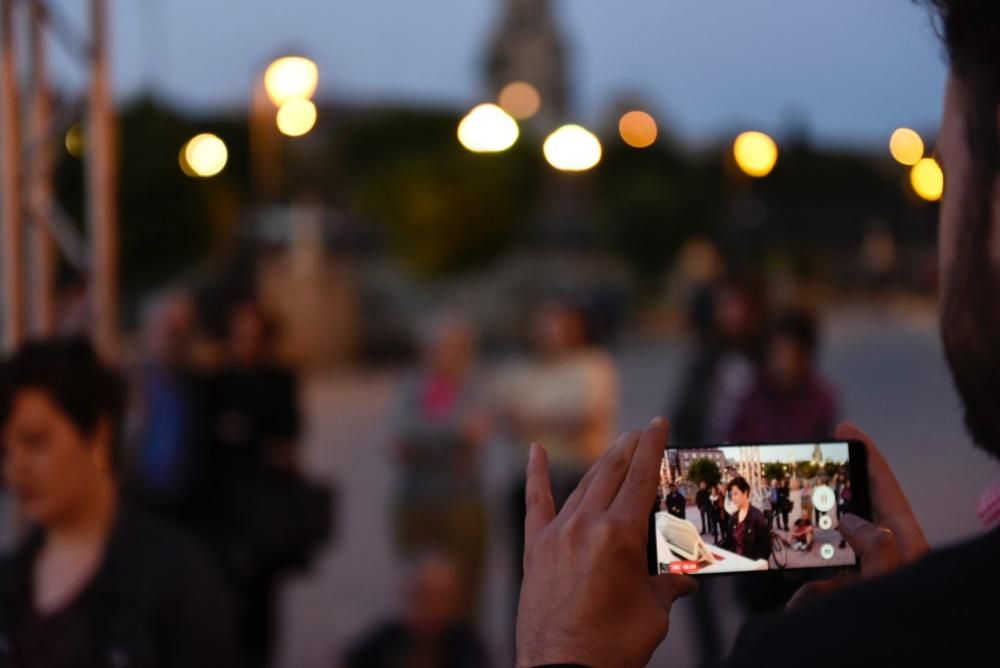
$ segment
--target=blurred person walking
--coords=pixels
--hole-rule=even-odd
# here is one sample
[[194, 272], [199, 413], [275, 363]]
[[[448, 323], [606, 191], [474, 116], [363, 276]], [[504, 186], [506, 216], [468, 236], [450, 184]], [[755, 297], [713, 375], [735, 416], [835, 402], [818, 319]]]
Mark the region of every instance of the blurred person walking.
[[275, 326], [254, 302], [238, 304], [230, 313], [226, 364], [208, 380], [205, 395], [205, 438], [212, 491], [202, 511], [205, 519], [201, 524], [203, 538], [212, 548], [239, 597], [241, 625], [248, 665], [269, 666], [277, 634], [276, 598], [281, 578], [306, 566], [317, 547], [325, 541], [330, 527], [330, 500], [328, 491], [305, 481], [298, 471], [296, 457], [301, 425], [297, 378], [292, 370], [278, 363], [274, 350]]
[[422, 368], [403, 383], [399, 393], [395, 419], [396, 447], [399, 469], [394, 512], [397, 546], [406, 558], [429, 549], [442, 550], [454, 563], [460, 578], [463, 614], [472, 616], [477, 612], [486, 544], [486, 514], [480, 473], [482, 448], [490, 429], [473, 374], [475, 359], [475, 335], [471, 324], [457, 317], [445, 316], [434, 322], [424, 335]]
[[700, 533], [703, 535], [710, 533], [711, 525], [709, 519], [711, 511], [710, 502], [710, 492], [708, 491], [706, 482], [703, 479], [699, 484], [699, 489], [696, 495], [696, 505], [700, 513], [701, 525], [701, 529]]
[[691, 444], [720, 443], [724, 441], [740, 402], [752, 386], [757, 362], [760, 357], [763, 324], [766, 317], [764, 290], [755, 279], [730, 280], [721, 286], [714, 302], [713, 327], [706, 330], [706, 337], [701, 342], [680, 386], [678, 403], [674, 411], [673, 432], [676, 443]]
[[82, 339], [27, 343], [0, 367], [0, 411], [4, 479], [16, 498], [21, 514], [34, 525], [16, 551], [0, 563], [0, 665], [63, 668], [89, 666], [198, 667], [224, 668], [238, 665], [231, 603], [211, 562], [189, 538], [122, 500], [118, 483], [119, 449], [124, 399], [121, 380], [100, 363], [90, 345]]
[[200, 512], [199, 499], [205, 479], [206, 461], [202, 436], [204, 373], [192, 362], [192, 348], [197, 328], [195, 304], [189, 295], [177, 292], [163, 295], [153, 300], [143, 317], [143, 357], [138, 366], [127, 432], [131, 453], [127, 490], [141, 503], [157, 513], [185, 525], [193, 525]]
[[363, 636], [346, 651], [339, 665], [343, 668], [485, 668], [490, 665], [484, 644], [464, 613], [464, 593], [462, 589], [462, 577], [456, 564], [443, 553], [424, 552], [413, 560], [403, 599], [403, 608], [397, 616], [388, 620]]
[[792, 310], [781, 315], [771, 328], [768, 336], [764, 364], [758, 372], [753, 387], [740, 403], [727, 435], [726, 441], [737, 442], [796, 441], [808, 442], [831, 438], [839, 411], [835, 393], [831, 386], [821, 375], [817, 367], [818, 329], [815, 319], [803, 311]]
[[[550, 451], [554, 500], [561, 505], [580, 481], [586, 471], [606, 449], [612, 438], [617, 419], [618, 375], [610, 354], [589, 344], [583, 311], [568, 301], [547, 301], [538, 306], [533, 319], [531, 333], [536, 356], [504, 375], [500, 382], [500, 409], [512, 440], [519, 446], [519, 453], [525, 453], [532, 442], [545, 442]], [[525, 478], [522, 473], [514, 485], [511, 502], [515, 556], [514, 563], [518, 584], [522, 573], [524, 500]]]

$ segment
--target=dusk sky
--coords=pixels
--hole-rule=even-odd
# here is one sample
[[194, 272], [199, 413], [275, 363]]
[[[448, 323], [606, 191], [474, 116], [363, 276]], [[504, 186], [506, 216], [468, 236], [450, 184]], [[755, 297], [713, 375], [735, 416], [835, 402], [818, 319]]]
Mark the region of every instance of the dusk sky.
[[[639, 100], [685, 142], [698, 143], [751, 127], [780, 134], [790, 123], [807, 125], [816, 141], [881, 147], [895, 127], [906, 124], [930, 135], [935, 132], [946, 70], [925, 9], [907, 0], [629, 0], [557, 0], [553, 5], [571, 49], [574, 120], [600, 125], [621, 96]], [[469, 107], [485, 95], [480, 66], [485, 43], [497, 20], [503, 0], [361, 0], [111, 0], [115, 87], [121, 99], [151, 87], [174, 104], [193, 110], [240, 109], [247, 103], [253, 75], [274, 56], [299, 50], [316, 59], [322, 73], [318, 97]], [[70, 89], [83, 87], [81, 71], [55, 48], [56, 77]], [[76, 0], [55, 0], [78, 26], [86, 25]]]

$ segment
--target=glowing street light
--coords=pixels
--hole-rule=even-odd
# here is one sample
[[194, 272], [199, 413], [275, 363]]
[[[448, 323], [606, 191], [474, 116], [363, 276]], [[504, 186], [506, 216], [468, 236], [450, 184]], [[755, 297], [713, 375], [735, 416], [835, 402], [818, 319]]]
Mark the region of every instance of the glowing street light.
[[65, 135], [64, 142], [67, 152], [74, 157], [80, 158], [84, 153], [85, 149], [85, 140], [83, 130], [79, 124], [73, 124], [67, 131]]
[[619, 122], [619, 133], [625, 143], [635, 148], [644, 148], [653, 144], [657, 137], [658, 131], [656, 123], [652, 116], [645, 112], [639, 111], [630, 111], [622, 116]]
[[297, 99], [307, 100], [311, 98], [315, 92], [318, 82], [318, 69], [315, 63], [307, 58], [299, 56], [286, 56], [273, 61], [267, 68], [264, 75], [264, 84], [267, 95], [275, 106], [280, 107], [290, 100]]
[[517, 140], [519, 136], [519, 129], [516, 121], [506, 112], [498, 106], [493, 104], [480, 104], [471, 110], [460, 122], [457, 131], [459, 142], [469, 151], [480, 153], [501, 152], [510, 148]]
[[280, 132], [288, 136], [295, 137], [305, 135], [314, 127], [317, 117], [317, 111], [313, 102], [306, 99], [291, 99], [283, 104], [276, 113], [276, 123]]
[[508, 84], [500, 91], [498, 98], [498, 105], [511, 116], [518, 120], [525, 120], [531, 118], [539, 111], [542, 102], [541, 97], [537, 89], [529, 83], [521, 81], [516, 81]]
[[778, 156], [778, 148], [773, 139], [764, 133], [755, 131], [748, 131], [740, 134], [736, 139], [733, 145], [733, 153], [737, 164], [744, 173], [752, 177], [758, 178], [766, 176], [774, 169]]
[[938, 163], [932, 158], [922, 158], [912, 168], [910, 174], [911, 185], [918, 196], [924, 200], [933, 202], [940, 200], [943, 194], [944, 184], [944, 175]]
[[182, 171], [189, 176], [207, 178], [220, 173], [226, 165], [228, 158], [228, 153], [225, 143], [216, 135], [209, 133], [202, 133], [192, 138], [182, 147], [179, 157], [179, 163]]
[[546, 159], [551, 166], [562, 171], [585, 171], [591, 169], [600, 162], [602, 155], [602, 148], [599, 140], [593, 133], [578, 125], [571, 124], [562, 126], [549, 135], [543, 146], [543, 152]]
[[890, 151], [894, 159], [898, 162], [904, 165], [911, 166], [915, 165], [923, 157], [924, 151], [924, 144], [919, 134], [913, 130], [908, 128], [898, 128], [892, 133], [889, 144]]

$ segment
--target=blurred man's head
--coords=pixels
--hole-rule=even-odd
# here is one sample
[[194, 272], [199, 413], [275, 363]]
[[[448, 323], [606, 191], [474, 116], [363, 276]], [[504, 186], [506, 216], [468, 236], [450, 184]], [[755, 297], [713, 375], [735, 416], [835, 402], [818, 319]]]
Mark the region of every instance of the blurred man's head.
[[238, 364], [249, 365], [258, 363], [266, 359], [271, 352], [274, 336], [274, 329], [272, 321], [255, 302], [244, 302], [234, 307], [230, 313], [228, 335], [228, 347], [233, 358]]
[[418, 557], [412, 569], [410, 578], [406, 584], [405, 597], [406, 604], [404, 616], [407, 624], [418, 635], [435, 635], [443, 632], [460, 619], [461, 615], [462, 596], [458, 571], [453, 561], [445, 555], [437, 552], [428, 552]]
[[740, 344], [759, 336], [765, 315], [764, 290], [756, 279], [747, 278], [745, 279], [731, 279], [720, 288], [715, 308], [715, 322], [720, 337], [729, 342]]
[[677, 488], [676, 484], [670, 483], [669, 488], [670, 493], [676, 493], [678, 488]]
[[19, 502], [19, 508], [29, 519], [45, 524], [60, 521], [89, 505], [95, 496], [113, 489], [117, 439], [124, 403], [121, 385], [117, 376], [102, 365], [90, 345], [81, 339], [27, 343], [0, 367], [0, 428], [2, 432], [3, 470], [5, 483]]
[[728, 483], [728, 490], [731, 496], [733, 504], [742, 509], [749, 506], [750, 502], [749, 494], [750, 490], [749, 483], [743, 477], [739, 476]]
[[771, 329], [768, 341], [766, 368], [767, 377], [774, 386], [782, 390], [792, 390], [798, 388], [812, 373], [818, 338], [816, 322], [812, 316], [802, 311], [790, 311], [780, 316]]
[[582, 311], [572, 303], [565, 301], [550, 301], [541, 305], [534, 315], [532, 336], [536, 349], [544, 355], [553, 356], [579, 348], [586, 344], [586, 323]]
[[182, 292], [170, 292], [154, 299], [147, 309], [143, 317], [143, 326], [146, 350], [153, 361], [169, 366], [187, 363], [197, 328], [197, 309], [192, 296]]
[[1000, 3], [995, 0], [929, 0], [938, 9], [951, 67], [946, 93], [938, 149], [948, 181], [941, 209], [939, 257], [942, 275], [941, 327], [945, 350], [957, 389], [964, 403], [966, 423], [975, 442], [996, 456], [1000, 456], [1000, 410], [996, 410], [1000, 391]]
[[454, 378], [462, 377], [473, 363], [475, 352], [475, 333], [471, 324], [459, 316], [449, 314], [437, 318], [425, 331], [422, 340], [424, 362], [433, 373]]

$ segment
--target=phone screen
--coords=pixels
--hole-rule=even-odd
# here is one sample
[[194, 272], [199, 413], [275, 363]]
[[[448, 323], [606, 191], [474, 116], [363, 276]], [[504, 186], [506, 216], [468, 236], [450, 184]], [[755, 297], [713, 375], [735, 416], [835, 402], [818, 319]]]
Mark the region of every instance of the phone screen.
[[797, 444], [754, 444], [667, 448], [661, 461], [660, 482], [650, 524], [650, 572], [700, 575], [792, 569], [806, 569], [856, 566], [857, 556], [838, 531], [841, 515], [849, 512], [868, 518], [867, 466], [863, 443], [835, 441]]

